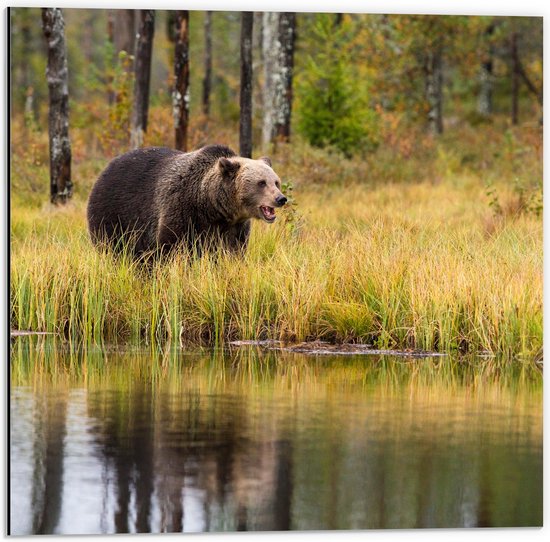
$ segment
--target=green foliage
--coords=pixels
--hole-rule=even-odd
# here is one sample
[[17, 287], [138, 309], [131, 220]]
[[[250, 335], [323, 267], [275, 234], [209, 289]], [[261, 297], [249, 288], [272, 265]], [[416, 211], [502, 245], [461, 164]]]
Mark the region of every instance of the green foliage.
[[360, 85], [352, 70], [352, 66], [345, 55], [336, 53], [350, 41], [348, 25], [344, 22], [336, 28], [330, 15], [318, 15], [316, 22], [312, 28], [312, 34], [318, 46], [316, 53], [309, 56], [305, 69], [298, 75], [296, 80], [298, 104], [297, 109], [298, 120], [297, 129], [312, 145], [320, 147], [333, 146], [349, 157], [357, 151], [366, 151], [374, 149], [377, 144], [377, 114], [367, 105], [364, 87]]
[[223, 76], [219, 76], [215, 78], [216, 92], [214, 96], [219, 105], [220, 117], [223, 121], [227, 121], [238, 122], [240, 117], [240, 109], [236, 99], [236, 94], [225, 77]]
[[486, 186], [485, 194], [488, 200], [488, 204], [494, 216], [499, 216], [503, 214], [502, 206], [499, 201], [497, 190], [493, 182], [489, 182]]
[[522, 214], [530, 214], [536, 217], [541, 217], [543, 210], [543, 197], [541, 187], [535, 187], [529, 184], [523, 179], [516, 177], [513, 182], [511, 187], [511, 191], [499, 190], [493, 182], [487, 182], [485, 194], [488, 199], [488, 204], [495, 218], [517, 218]]
[[531, 140], [519, 137], [518, 131], [509, 129], [504, 132], [501, 143], [496, 153], [496, 157], [507, 164], [511, 174], [506, 186], [497, 186], [491, 178], [486, 184], [486, 194], [493, 217], [504, 219], [514, 219], [523, 214], [530, 214], [539, 218], [542, 214], [543, 206], [542, 181], [542, 171], [537, 175], [533, 175], [530, 161], [537, 152], [535, 146], [535, 154]]
[[294, 186], [292, 180], [285, 180], [282, 184], [281, 190], [288, 200], [284, 209], [284, 223], [287, 230], [290, 234], [297, 234], [303, 224], [303, 221], [298, 209], [297, 203], [293, 194]]
[[[517, 32], [522, 67], [536, 88], [542, 87], [542, 17], [488, 17], [346, 14], [342, 16], [301, 13], [297, 18], [295, 101], [294, 130], [300, 132], [314, 145], [333, 146], [346, 153], [370, 149], [378, 143], [378, 116], [374, 111], [398, 111], [419, 125], [425, 118], [423, 55], [434, 44], [442, 45], [445, 75], [444, 117], [463, 120], [473, 125], [491, 120], [476, 115], [479, 65], [490, 50], [494, 61], [494, 111], [509, 114], [511, 85], [509, 54], [509, 40], [512, 32]], [[106, 105], [109, 86], [118, 85], [114, 72], [118, 63], [112, 43], [107, 43], [108, 10], [64, 9], [70, 80], [71, 129], [76, 123], [83, 126], [108, 115], [92, 101]], [[23, 114], [29, 87], [34, 91], [30, 110], [44, 130], [46, 126], [48, 88], [44, 77], [46, 61], [39, 8], [13, 8], [10, 13], [12, 100], [14, 114]], [[213, 122], [228, 123], [239, 119], [239, 58], [240, 12], [215, 12], [212, 21], [213, 57], [211, 116]], [[150, 104], [161, 103], [168, 109], [173, 75], [173, 44], [163, 30], [168, 26], [169, 12], [159, 10], [153, 52]], [[197, 117], [201, 104], [204, 52], [204, 12], [191, 12], [190, 34], [191, 88], [191, 120]], [[540, 117], [540, 109], [525, 83], [520, 83], [521, 121]], [[262, 73], [259, 43], [255, 37], [255, 104], [261, 104]], [[112, 112], [112, 126], [105, 123], [102, 129], [124, 130], [125, 105], [119, 103]], [[262, 107], [255, 107], [255, 129], [261, 124]], [[112, 58], [108, 60], [106, 47], [111, 47]], [[119, 134], [112, 139], [120, 141], [126, 137]], [[493, 24], [494, 31], [487, 35], [487, 28]]]
[[516, 178], [513, 187], [514, 193], [516, 194], [521, 212], [530, 213], [538, 217], [542, 217], [543, 207], [543, 195], [541, 190], [528, 185], [521, 178]]
[[9, 89], [13, 110], [22, 113], [25, 109], [29, 88], [33, 95], [33, 106], [32, 111], [26, 111], [28, 117], [31, 113], [36, 116], [38, 112], [37, 105], [47, 98], [48, 90], [45, 75], [47, 56], [44, 51], [44, 38], [42, 32], [41, 13], [39, 8], [22, 8], [10, 8], [10, 60], [11, 88]]

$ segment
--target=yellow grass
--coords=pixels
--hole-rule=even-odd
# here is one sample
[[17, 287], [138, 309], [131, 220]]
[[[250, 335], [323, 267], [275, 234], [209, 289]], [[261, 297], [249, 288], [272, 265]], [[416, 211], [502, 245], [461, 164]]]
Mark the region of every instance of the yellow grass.
[[[485, 351], [506, 356], [540, 357], [542, 346], [542, 221], [537, 209], [542, 173], [539, 128], [526, 126], [513, 130], [500, 126], [456, 129], [437, 141], [405, 131], [402, 138], [388, 131], [386, 143], [374, 154], [349, 160], [327, 151], [310, 148], [298, 140], [272, 153], [275, 168], [284, 181], [294, 183], [294, 206], [283, 211], [274, 225], [255, 222], [248, 251], [243, 258], [211, 253], [198, 260], [179, 253], [147, 272], [129, 260], [98, 253], [91, 245], [86, 231], [85, 208], [90, 187], [110, 158], [100, 152], [93, 130], [73, 130], [75, 197], [65, 208], [48, 205], [47, 133], [26, 130], [15, 121], [12, 126], [11, 231], [11, 315], [13, 328], [55, 332], [85, 342], [141, 341], [150, 342], [221, 342], [233, 339], [259, 339], [361, 341], [385, 348], [418, 348], [443, 351]], [[161, 144], [170, 136], [156, 128], [146, 143]], [[225, 131], [209, 138], [236, 146]], [[157, 122], [160, 109], [152, 109], [153, 126], [170, 126]]]
[[301, 340], [314, 338], [367, 341], [379, 347], [412, 347], [441, 350], [467, 349], [506, 354], [536, 355], [542, 344], [542, 234], [539, 219], [526, 214], [504, 225], [492, 236], [485, 233], [486, 208], [481, 187], [474, 187], [466, 177], [452, 185], [420, 183], [412, 186], [394, 185], [372, 188], [360, 185], [338, 188], [303, 187], [296, 194], [300, 216], [298, 228], [288, 229], [282, 216], [274, 227], [255, 222], [248, 252], [243, 259], [223, 254], [194, 261], [181, 253], [148, 273], [130, 261], [95, 252], [86, 234], [85, 203], [79, 199], [66, 208], [12, 208], [11, 281], [13, 327], [57, 332], [95, 342], [142, 338], [151, 341], [173, 339], [216, 341], [267, 338]]

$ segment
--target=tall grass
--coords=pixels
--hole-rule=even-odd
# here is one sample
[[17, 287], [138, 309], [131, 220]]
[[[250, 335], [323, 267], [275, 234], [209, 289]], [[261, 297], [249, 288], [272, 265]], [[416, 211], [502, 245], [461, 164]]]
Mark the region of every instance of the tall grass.
[[284, 214], [274, 226], [255, 223], [248, 252], [242, 258], [222, 253], [209, 253], [199, 259], [180, 253], [146, 270], [130, 260], [95, 251], [84, 228], [85, 203], [77, 200], [65, 209], [16, 207], [12, 208], [11, 311], [13, 328], [49, 331], [95, 343], [122, 341], [163, 342], [167, 340], [218, 343], [233, 339], [281, 339], [291, 341], [314, 339], [363, 341], [380, 348], [416, 348], [445, 351], [485, 351], [508, 356], [538, 356], [542, 345], [542, 235], [540, 219], [528, 213], [502, 224], [496, 233], [488, 234], [484, 226], [488, 213], [481, 189], [465, 178], [442, 184], [389, 185], [369, 189], [359, 183], [345, 188], [302, 188], [297, 195], [301, 227], [287, 227]]
[[[130, 260], [95, 251], [86, 233], [85, 202], [92, 184], [110, 157], [109, 150], [102, 149], [93, 125], [73, 129], [75, 200], [64, 208], [48, 206], [47, 131], [25, 129], [16, 117], [12, 123], [11, 234], [11, 328], [57, 332], [63, 336], [94, 343], [122, 341], [220, 343], [232, 339], [259, 339], [361, 341], [382, 348], [418, 348], [443, 351], [486, 351], [500, 355], [538, 357], [542, 348], [542, 221], [539, 215], [542, 173], [541, 136], [538, 126], [506, 127], [502, 119], [476, 129], [464, 126], [450, 130], [438, 141], [399, 123], [388, 113], [377, 153], [348, 160], [333, 151], [313, 149], [296, 139], [290, 146], [280, 145], [272, 156], [277, 172], [294, 186], [295, 206], [283, 211], [273, 226], [255, 222], [247, 253], [241, 258], [212, 252], [198, 259], [180, 253], [147, 270]], [[147, 145], [164, 144], [172, 139], [164, 108], [153, 107]], [[209, 135], [208, 140], [236, 145], [234, 130], [226, 126]], [[192, 142], [206, 135], [197, 129], [191, 132]]]

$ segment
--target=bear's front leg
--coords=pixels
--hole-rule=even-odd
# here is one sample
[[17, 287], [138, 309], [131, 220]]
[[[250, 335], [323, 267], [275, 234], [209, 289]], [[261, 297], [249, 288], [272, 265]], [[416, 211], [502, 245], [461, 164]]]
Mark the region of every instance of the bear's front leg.
[[223, 236], [224, 247], [232, 253], [244, 255], [248, 242], [251, 226], [250, 220], [233, 225]]

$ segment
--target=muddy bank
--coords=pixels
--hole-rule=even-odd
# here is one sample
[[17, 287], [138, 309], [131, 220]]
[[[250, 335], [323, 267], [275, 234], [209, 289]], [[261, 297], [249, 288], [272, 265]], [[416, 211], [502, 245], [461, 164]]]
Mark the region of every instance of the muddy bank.
[[255, 346], [271, 350], [275, 350], [293, 352], [312, 355], [386, 355], [399, 356], [413, 358], [436, 357], [446, 356], [446, 354], [415, 349], [393, 350], [376, 349], [367, 344], [356, 344], [350, 343], [334, 344], [322, 341], [303, 342], [296, 344], [286, 344], [281, 341], [271, 340], [241, 340], [228, 343], [232, 346], [242, 347], [249, 346]]

